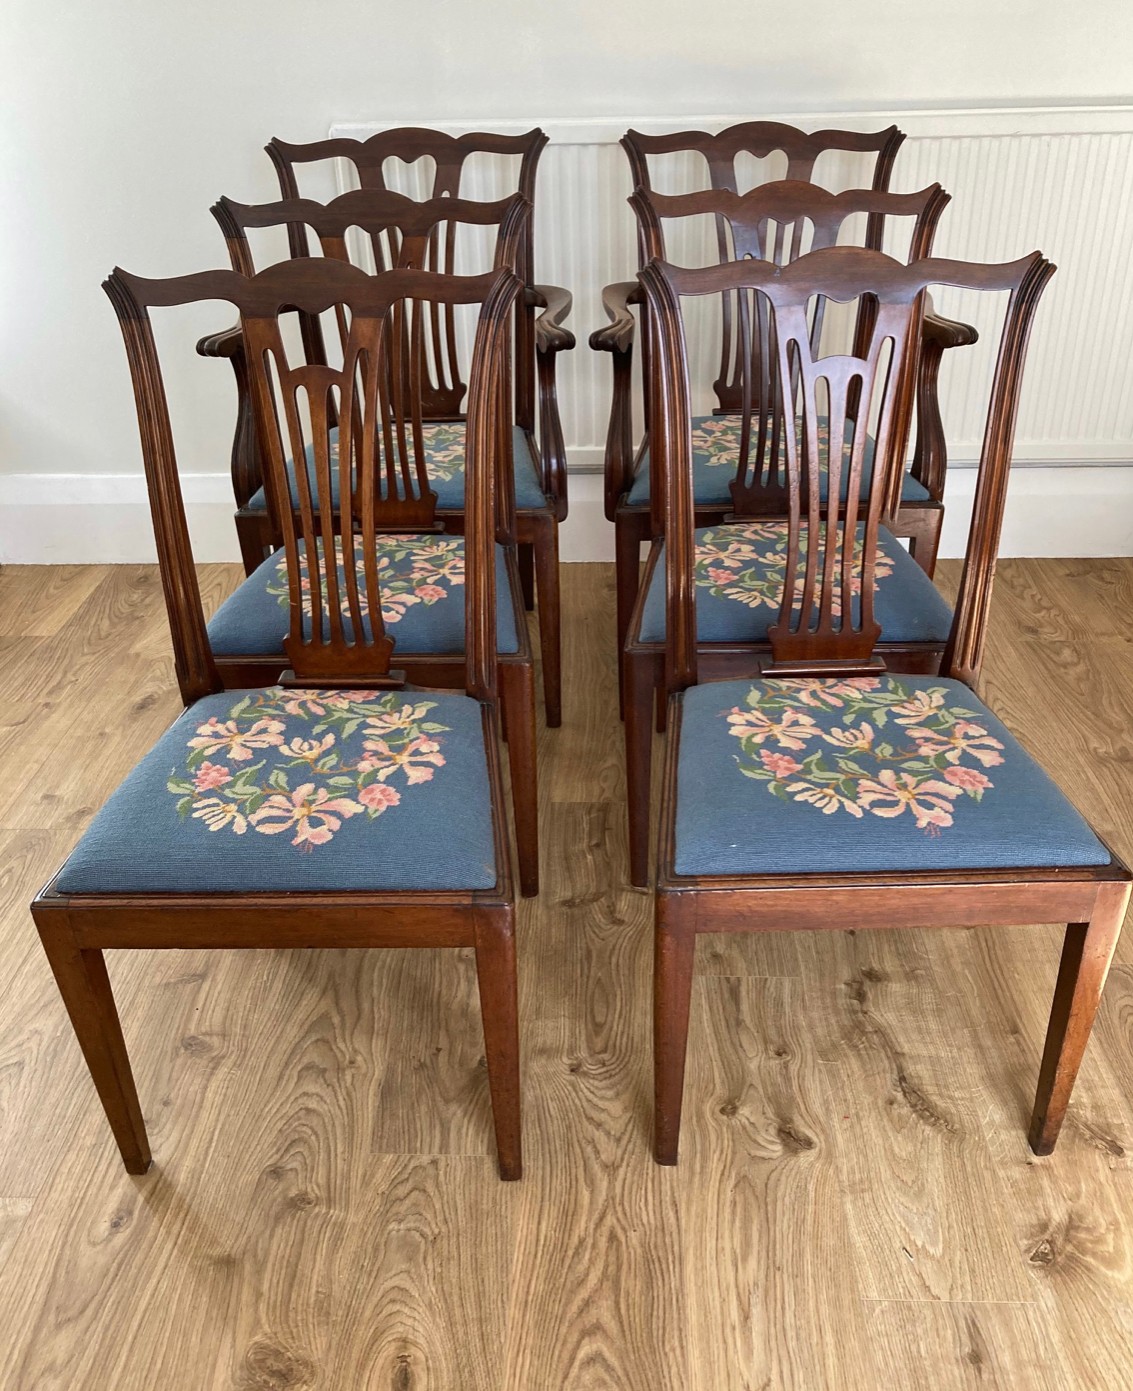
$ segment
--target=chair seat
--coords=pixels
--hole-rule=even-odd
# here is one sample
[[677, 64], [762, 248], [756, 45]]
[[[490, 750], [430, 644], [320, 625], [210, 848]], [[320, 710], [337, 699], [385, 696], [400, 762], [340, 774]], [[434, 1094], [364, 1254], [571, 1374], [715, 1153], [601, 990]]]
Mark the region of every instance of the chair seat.
[[[729, 484], [735, 477], [739, 456], [741, 417], [737, 415], [710, 416], [692, 418], [693, 478], [694, 503], [705, 505], [731, 505], [732, 499]], [[650, 499], [649, 451], [645, 448], [626, 501], [632, 506], [646, 505]], [[911, 473], [906, 473], [902, 485], [902, 502], [919, 503], [932, 500], [929, 491]], [[867, 488], [872, 474], [874, 442], [868, 435], [863, 460], [863, 489]], [[841, 499], [845, 500], [848, 489], [848, 478], [843, 477]], [[824, 420], [819, 428], [824, 442], [826, 426]], [[826, 490], [820, 488], [821, 497], [825, 500]]]
[[[445, 534], [398, 534], [377, 538], [383, 621], [397, 653], [463, 654], [465, 643], [464, 537]], [[208, 625], [208, 638], [216, 656], [282, 655], [289, 626], [289, 597], [285, 554], [281, 550], [266, 559], [220, 607]], [[502, 654], [516, 653], [519, 647], [517, 619], [507, 569], [505, 547], [495, 546], [498, 651]], [[300, 557], [305, 613], [310, 617], [308, 562], [305, 551]], [[366, 613], [364, 568], [359, 550], [357, 560], [360, 604]], [[345, 575], [340, 541], [336, 546], [340, 592], [345, 594]], [[326, 573], [320, 554], [320, 574]], [[330, 630], [324, 619], [324, 634]]]
[[[437, 508], [445, 510], [461, 510], [464, 506], [464, 463], [466, 426], [463, 421], [426, 423], [423, 428], [427, 473], [437, 497]], [[516, 503], [517, 510], [537, 510], [549, 504], [540, 483], [530, 435], [518, 425], [512, 429]], [[331, 431], [332, 495], [335, 508], [339, 505], [338, 453], [337, 446], [338, 428]], [[262, 487], [252, 495], [246, 506], [249, 511], [266, 511], [265, 491]], [[314, 497], [314, 454], [312, 444], [306, 451], [308, 473]], [[288, 459], [287, 468], [293, 499], [295, 495], [294, 462]]]
[[[722, 524], [695, 530], [694, 583], [698, 642], [766, 642], [768, 630], [778, 617], [786, 568], [788, 533], [787, 521], [755, 521]], [[945, 643], [952, 623], [952, 610], [919, 565], [892, 535], [883, 528], [879, 532], [875, 571], [876, 581], [875, 616], [882, 629], [882, 642]], [[639, 640], [658, 644], [665, 639], [665, 556], [662, 542], [644, 602]], [[805, 532], [802, 539], [800, 563], [805, 556]]]
[[886, 675], [851, 680], [805, 679], [719, 682], [691, 688], [683, 694], [676, 796], [675, 865], [678, 875], [815, 874], [1104, 865], [1111, 861], [1104, 846], [1047, 775], [967, 686], [948, 678]]
[[208, 696], [183, 713], [104, 805], [60, 873], [54, 888], [63, 894], [488, 889], [497, 883], [492, 804], [481, 704], [463, 694], [310, 690], [273, 688]]

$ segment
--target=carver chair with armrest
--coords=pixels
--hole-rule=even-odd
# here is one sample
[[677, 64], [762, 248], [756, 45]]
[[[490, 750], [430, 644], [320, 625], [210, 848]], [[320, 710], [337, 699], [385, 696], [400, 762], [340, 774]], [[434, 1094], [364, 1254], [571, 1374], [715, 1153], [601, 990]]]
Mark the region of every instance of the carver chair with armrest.
[[[415, 302], [414, 311], [420, 317], [421, 359], [404, 377], [405, 411], [419, 422], [405, 440], [412, 459], [408, 484], [415, 489], [419, 465], [427, 481], [406, 535], [403, 499], [378, 497], [373, 508], [384, 568], [385, 622], [397, 641], [397, 662], [411, 681], [434, 686], [464, 686], [462, 612], [465, 424], [430, 420], [439, 393], [426, 348], [472, 327], [450, 302], [428, 299]], [[495, 267], [515, 270], [529, 221], [530, 203], [519, 193], [494, 204], [446, 198], [420, 203], [395, 193], [365, 189], [352, 191], [325, 205], [302, 199], [246, 206], [222, 198], [213, 210], [226, 238], [233, 269], [250, 277], [255, 271], [247, 229], [306, 226], [315, 231], [324, 257], [350, 264], [347, 237], [354, 228], [374, 247], [376, 264], [420, 270], [434, 238], [476, 225], [495, 238]], [[538, 867], [534, 668], [516, 561], [514, 448], [526, 456], [525, 436], [507, 427], [506, 401], [500, 414], [502, 433], [492, 460], [495, 466], [497, 603], [501, 713], [508, 740], [521, 891], [526, 897], [538, 892]], [[283, 665], [287, 618], [286, 556], [276, 549], [253, 571], [207, 625], [218, 671], [228, 688], [275, 682]], [[287, 459], [288, 494], [270, 499], [269, 516], [300, 503], [294, 461]], [[343, 306], [335, 306], [333, 321], [338, 356], [345, 350], [351, 328]], [[338, 529], [341, 506], [337, 466], [331, 468], [331, 518]], [[305, 452], [305, 469], [316, 508], [314, 443]], [[320, 358], [327, 359], [321, 321], [307, 315], [307, 335], [317, 330]], [[533, 466], [518, 474], [529, 495], [539, 493]], [[337, 464], [338, 425], [332, 409], [330, 440], [332, 466]], [[282, 546], [282, 531], [277, 523], [273, 544]]]
[[[669, 553], [693, 547], [692, 416], [680, 345], [683, 298], [730, 289], [762, 296], [770, 307], [784, 399], [789, 529], [784, 584], [777, 620], [770, 630], [771, 659], [761, 679], [701, 683], [695, 608], [680, 565], [670, 560], [667, 590], [666, 682], [671, 698], [656, 877], [654, 1002], [655, 1158], [666, 1165], [677, 1161], [695, 940], [697, 933], [1069, 922], [1029, 1133], [1034, 1152], [1050, 1153], [1058, 1136], [1129, 899], [1131, 875], [976, 694], [1026, 346], [1035, 306], [1053, 269], [1039, 254], [1000, 266], [930, 259], [906, 267], [873, 251], [845, 249], [817, 252], [784, 269], [752, 261], [692, 272], [654, 262], [641, 274], [655, 336], [655, 446], [672, 454]], [[940, 676], [900, 676], [887, 671], [877, 646], [880, 630], [873, 582], [881, 517], [894, 504], [901, 463], [888, 447], [898, 409], [892, 371], [917, 327], [919, 297], [934, 283], [1009, 294], [976, 488], [969, 549]], [[860, 355], [814, 356], [804, 309], [814, 293], [841, 299], [874, 296], [875, 322]], [[871, 420], [876, 467], [866, 470], [861, 419]], [[844, 507], [835, 504], [842, 471], [849, 477]], [[828, 469], [831, 481], [825, 502], [817, 483]], [[820, 434], [819, 416], [828, 418], [829, 445]]]
[[[508, 320], [522, 283], [509, 270], [471, 279], [395, 270], [374, 277], [331, 260], [274, 265], [252, 279], [220, 270], [169, 280], [144, 280], [116, 270], [105, 284], [121, 321], [133, 380], [167, 604], [185, 625], [177, 675], [193, 703], [112, 795], [69, 858], [31, 905], [34, 919], [128, 1172], [143, 1173], [151, 1160], [147, 1136], [103, 959], [105, 948], [475, 947], [488, 1073], [501, 1178], [519, 1178], [521, 1167], [514, 910], [498, 759], [492, 454], [506, 373]], [[299, 472], [299, 509], [281, 513], [289, 605], [288, 671], [276, 687], [225, 692], [202, 618], [150, 308], [215, 299], [229, 301], [241, 314], [257, 428], [271, 485], [286, 490], [285, 461], [315, 446], [314, 488]], [[402, 329], [414, 336], [421, 321], [412, 304], [420, 298], [482, 305], [469, 383], [464, 692], [409, 688], [396, 665], [396, 647], [382, 620], [384, 568], [374, 519], [378, 497], [401, 498], [408, 523], [421, 508], [405, 439], [421, 422], [404, 411]], [[279, 323], [285, 306], [317, 313], [346, 305], [351, 325], [342, 369], [290, 362]], [[336, 533], [329, 504], [331, 401], [339, 424], [339, 493], [354, 500]]]
[[[557, 401], [556, 375], [557, 353], [574, 347], [574, 335], [563, 326], [571, 308], [571, 294], [559, 287], [535, 284], [533, 228], [529, 222], [518, 247], [517, 269], [525, 286], [514, 312], [513, 458], [516, 474], [518, 559], [528, 608], [538, 590], [540, 643], [547, 724], [561, 724], [560, 581], [558, 570], [558, 525], [567, 515], [566, 458]], [[266, 148], [277, 170], [283, 199], [299, 198], [298, 167], [345, 160], [363, 190], [389, 192], [384, 169], [388, 160], [433, 162], [429, 198], [460, 198], [470, 159], [476, 156], [510, 157], [520, 164], [512, 189], [533, 204], [538, 160], [548, 138], [538, 129], [514, 137], [477, 132], [456, 136], [416, 127], [382, 131], [364, 141], [342, 138], [294, 145], [274, 138]], [[251, 574], [274, 544], [275, 528], [269, 513], [247, 395], [246, 375], [239, 335], [228, 332], [201, 339], [199, 353], [230, 358], [237, 383], [237, 419], [232, 452], [232, 476], [237, 503], [236, 524], [246, 570]], [[448, 324], [441, 324], [432, 355], [434, 375], [428, 383], [429, 408], [426, 418], [450, 441], [442, 506], [448, 530], [458, 526], [463, 469], [461, 452], [464, 388], [459, 365], [459, 347]], [[424, 269], [451, 273], [465, 250], [455, 237], [438, 229], [424, 248]], [[320, 325], [309, 316], [301, 316], [307, 359], [314, 364], [326, 359]], [[311, 254], [306, 225], [296, 222], [289, 227], [290, 255], [300, 258]]]
[[[652, 137], [630, 130], [622, 140], [635, 188], [652, 197], [656, 189], [650, 166], [658, 156], [675, 155], [703, 161], [710, 189], [734, 193], [740, 189], [740, 156], [785, 159], [785, 180], [815, 184], [815, 168], [821, 157], [874, 156], [871, 186], [875, 194], [888, 192], [895, 157], [905, 137], [895, 126], [872, 134], [825, 129], [811, 134], [781, 123], [756, 121], [735, 125], [715, 134], [697, 130]], [[634, 281], [608, 286], [602, 298], [611, 323], [590, 335], [590, 348], [612, 354], [613, 392], [605, 455], [605, 514], [615, 524], [620, 652], [638, 586], [641, 544], [651, 539], [649, 421], [647, 400], [644, 436], [635, 451], [633, 423], [633, 346], [638, 334], [635, 311], [641, 304], [640, 286]], [[943, 350], [976, 342], [976, 330], [933, 314], [927, 302], [922, 324], [916, 392], [917, 429], [912, 468], [903, 485], [901, 507], [894, 521], [896, 534], [908, 539], [919, 564], [932, 576], [943, 518], [943, 496], [947, 459], [938, 398], [938, 373]], [[719, 458], [738, 447], [741, 405], [734, 376], [735, 341], [730, 307], [724, 304], [721, 319], [720, 370], [713, 388], [717, 401], [711, 416], [697, 418], [707, 436], [698, 456]], [[709, 469], [700, 481], [697, 502], [706, 523], [730, 510], [732, 502], [713, 485], [716, 474]], [[884, 211], [870, 214], [864, 232], [865, 247], [881, 250], [886, 228]], [[717, 224], [716, 247], [721, 261], [731, 257], [728, 229], [722, 219]], [[790, 254], [791, 241], [776, 237], [769, 259], [778, 260]], [[641, 325], [643, 378], [648, 378], [648, 325]], [[639, 229], [639, 266], [651, 257], [641, 238]]]
[[[699, 657], [714, 677], [756, 675], [770, 652], [767, 633], [778, 610], [786, 551], [786, 476], [775, 347], [764, 305], [732, 294], [719, 297], [729, 323], [728, 392], [739, 408], [733, 417], [693, 418], [692, 488], [697, 529], [685, 583], [696, 593]], [[858, 189], [835, 194], [799, 181], [763, 184], [740, 196], [724, 189], [674, 197], [636, 192], [631, 199], [647, 258], [663, 259], [662, 220], [710, 216], [725, 232], [729, 260], [762, 259], [789, 266], [808, 254], [835, 246], [851, 217], [910, 221], [909, 254], [913, 261], [927, 255], [948, 196], [936, 185], [906, 196]], [[623, 566], [617, 582], [635, 590], [620, 653], [625, 731], [631, 881], [641, 888], [647, 881], [652, 729], [655, 698], [662, 688], [665, 644], [666, 480], [658, 450], [650, 458], [653, 542], [639, 587], [635, 564]], [[931, 581], [896, 538], [892, 520], [881, 536], [876, 574], [879, 584], [880, 649], [891, 668], [913, 672], [935, 672], [947, 638], [952, 614]], [[843, 308], [816, 294], [807, 309], [812, 351], [839, 333], [859, 350], [869, 337], [874, 306], [868, 297]], [[894, 365], [894, 422], [890, 447], [901, 458], [908, 437], [916, 363], [908, 359]], [[693, 367], [697, 322], [685, 325], [683, 371], [694, 381]], [[874, 462], [874, 443], [866, 421], [863, 461], [868, 481]], [[849, 477], [843, 469], [840, 493], [845, 494]], [[839, 310], [843, 323], [829, 323]]]

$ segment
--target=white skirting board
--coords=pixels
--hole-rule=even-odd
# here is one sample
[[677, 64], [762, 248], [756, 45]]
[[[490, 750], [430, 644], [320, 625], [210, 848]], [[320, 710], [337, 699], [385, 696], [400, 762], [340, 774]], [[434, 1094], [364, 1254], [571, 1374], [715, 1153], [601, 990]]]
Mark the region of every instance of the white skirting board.
[[[0, 563], [144, 563], [156, 560], [144, 480], [140, 475], [0, 474]], [[1133, 461], [1118, 463], [1016, 464], [1011, 480], [1001, 552], [1005, 556], [1133, 556]], [[185, 474], [183, 486], [196, 557], [200, 563], [238, 560], [231, 489], [226, 473]], [[613, 561], [613, 531], [602, 513], [602, 476], [589, 471], [570, 476], [570, 515], [561, 535], [561, 557], [564, 562]], [[950, 471], [942, 556], [962, 555], [975, 477], [973, 468], [957, 466]]]

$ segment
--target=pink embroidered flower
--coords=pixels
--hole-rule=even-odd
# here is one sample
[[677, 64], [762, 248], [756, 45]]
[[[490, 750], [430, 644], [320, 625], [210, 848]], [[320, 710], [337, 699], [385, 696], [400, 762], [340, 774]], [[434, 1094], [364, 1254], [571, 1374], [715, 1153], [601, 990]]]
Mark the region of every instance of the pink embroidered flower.
[[253, 750], [277, 746], [283, 743], [284, 722], [273, 719], [259, 719], [249, 729], [241, 730], [235, 718], [222, 723], [214, 716], [198, 727], [197, 736], [189, 740], [189, 747], [212, 754], [224, 751], [230, 761], [247, 761], [253, 758]]
[[982, 773], [975, 769], [961, 766], [951, 766], [943, 770], [943, 776], [947, 782], [966, 791], [975, 792], [981, 792], [992, 787], [992, 782]]
[[873, 726], [864, 721], [857, 728], [833, 729], [822, 735], [825, 741], [848, 752], [868, 752], [872, 748], [874, 736]]
[[309, 850], [315, 846], [327, 843], [341, 826], [341, 819], [360, 813], [364, 808], [352, 798], [332, 798], [326, 788], [315, 789], [314, 783], [305, 783], [290, 793], [274, 793], [249, 819], [258, 831], [265, 834], [276, 834], [296, 828], [291, 844]]
[[788, 793], [793, 794], [795, 801], [812, 804], [821, 810], [824, 814], [829, 815], [841, 809], [860, 819], [863, 814], [859, 806], [830, 785], [816, 784], [800, 781], [787, 786]]
[[896, 772], [892, 769], [882, 769], [876, 780], [864, 779], [859, 783], [858, 803], [877, 815], [888, 818], [899, 816], [907, 809], [913, 814], [918, 829], [952, 826], [952, 800], [962, 795], [961, 789], [935, 779], [920, 779], [912, 774]]
[[376, 814], [380, 814], [388, 808], [400, 804], [401, 798], [400, 793], [394, 788], [382, 783], [374, 783], [364, 787], [359, 791], [358, 800], [366, 807]]
[[408, 607], [418, 603], [419, 599], [417, 593], [391, 593], [382, 588], [381, 595], [381, 606], [383, 623], [392, 624], [400, 621]]
[[415, 592], [418, 598], [427, 603], [432, 603], [447, 597], [447, 591], [441, 586], [429, 584], [418, 587]]
[[939, 689], [929, 690], [917, 690], [909, 700], [892, 706], [891, 711], [897, 723], [904, 725], [919, 724], [922, 720], [933, 717], [934, 713], [944, 706], [944, 691]]
[[295, 738], [280, 747], [280, 753], [288, 757], [313, 762], [317, 761], [321, 755], [335, 745], [335, 735], [329, 732], [318, 740], [306, 740]]
[[396, 710], [380, 710], [369, 716], [366, 722], [366, 732], [378, 735], [389, 735], [397, 731], [411, 729], [425, 718], [430, 707], [425, 702], [414, 705], [406, 703]]
[[193, 805], [192, 817], [203, 821], [210, 831], [214, 832], [230, 826], [235, 834], [242, 835], [246, 832], [248, 823], [237, 804], [215, 797], [197, 800]]
[[408, 783], [412, 785], [432, 780], [434, 767], [444, 766], [445, 760], [436, 741], [423, 736], [418, 736], [400, 749], [393, 749], [386, 740], [364, 740], [364, 748], [368, 751], [357, 766], [360, 771], [376, 771], [378, 778], [384, 783], [400, 769], [405, 775]]
[[768, 749], [761, 749], [760, 754], [761, 762], [766, 769], [774, 774], [776, 778], [781, 779], [791, 775], [799, 771], [801, 767], [799, 763], [788, 755], [774, 752]]
[[949, 729], [937, 730], [911, 727], [908, 732], [918, 743], [920, 753], [927, 757], [942, 755], [949, 763], [958, 763], [966, 752], [986, 768], [1003, 764], [1002, 743], [989, 735], [983, 727], [961, 719]]
[[788, 709], [782, 711], [780, 720], [775, 720], [758, 709], [743, 710], [736, 706], [726, 717], [731, 727], [730, 733], [741, 738], [752, 738], [758, 745], [770, 738], [786, 749], [800, 750], [805, 747], [804, 741], [820, 734], [821, 730], [816, 727], [813, 718], [804, 713]]
[[233, 777], [224, 766], [205, 761], [197, 770], [194, 777], [194, 787], [198, 793], [222, 786], [231, 781]]

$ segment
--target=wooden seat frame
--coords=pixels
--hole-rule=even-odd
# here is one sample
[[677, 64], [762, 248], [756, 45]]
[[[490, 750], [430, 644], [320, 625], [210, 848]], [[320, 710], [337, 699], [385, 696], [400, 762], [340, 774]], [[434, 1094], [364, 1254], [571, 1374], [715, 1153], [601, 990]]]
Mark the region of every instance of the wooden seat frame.
[[[812, 381], [822, 374], [830, 385], [830, 415], [844, 418], [853, 377], [860, 376], [862, 397], [873, 391], [884, 338], [898, 347], [915, 329], [918, 297], [933, 283], [1009, 292], [974, 500], [972, 533], [942, 672], [974, 688], [978, 681], [1005, 497], [1022, 368], [1034, 310], [1053, 267], [1038, 254], [1000, 266], [930, 259], [905, 268], [873, 252], [843, 248], [817, 253], [784, 270], [751, 262], [692, 272], [653, 262], [641, 275], [655, 334], [656, 447], [675, 456], [668, 476], [686, 480], [691, 458], [689, 389], [681, 365], [680, 295], [719, 292], [723, 287], [756, 289], [775, 305], [781, 372], [789, 376], [789, 353], [798, 353], [808, 443], [796, 451], [793, 430], [786, 428], [792, 547], [797, 548], [806, 496], [806, 525], [826, 524], [827, 552], [821, 575], [813, 564], [800, 582], [791, 563], [778, 620], [770, 632], [773, 659], [766, 674], [843, 678], [881, 669], [868, 571], [880, 517], [892, 506], [899, 483], [899, 461], [887, 455], [884, 411], [872, 486], [866, 502], [860, 613], [856, 621], [834, 622], [836, 596], [849, 614], [857, 507], [848, 505], [843, 516], [817, 501], [818, 460], [808, 432], [816, 411]], [[1112, 852], [1106, 865], [878, 873], [769, 874], [756, 876], [691, 876], [675, 872], [675, 831], [683, 691], [699, 680], [694, 607], [679, 564], [670, 564], [667, 579], [666, 683], [671, 695], [656, 879], [654, 995], [655, 1159], [666, 1165], [677, 1161], [695, 940], [700, 932], [997, 925], [1066, 920], [1067, 930], [1028, 1137], [1035, 1154], [1048, 1154], [1056, 1143], [1130, 896], [1131, 873]], [[810, 291], [846, 298], [871, 292], [879, 305], [866, 357], [811, 361], [797, 308]], [[694, 517], [688, 482], [670, 491], [669, 534], [673, 549], [691, 548]], [[858, 436], [850, 466], [850, 498], [859, 494], [863, 440]]]
[[[302, 687], [404, 689], [381, 618], [373, 510], [378, 497], [401, 496], [408, 521], [428, 507], [422, 451], [410, 462], [405, 440], [419, 433], [420, 405], [406, 418], [405, 393], [391, 388], [407, 371], [401, 331], [417, 298], [483, 305], [470, 374], [467, 471], [466, 691], [480, 703], [490, 786], [497, 879], [487, 890], [158, 894], [62, 894], [49, 882], [30, 908], [127, 1170], [143, 1174], [152, 1157], [103, 958], [104, 949], [471, 946], [475, 948], [500, 1176], [512, 1180], [522, 1175], [514, 907], [497, 746], [493, 469], [507, 374], [507, 323], [523, 284], [509, 270], [474, 278], [395, 270], [374, 277], [333, 261], [282, 262], [251, 279], [226, 270], [153, 282], [116, 270], [105, 284], [123, 329], [138, 409], [146, 471], [159, 544], [168, 548], [161, 574], [168, 608], [191, 616], [177, 660], [181, 687], [195, 700], [223, 688], [201, 614], [161, 372], [149, 317], [149, 308], [221, 299], [237, 306], [245, 336], [251, 391], [272, 487], [286, 493], [285, 457], [303, 457], [297, 395], [306, 391], [316, 455], [317, 495], [330, 497], [328, 399], [339, 393], [343, 497], [351, 495], [351, 458], [358, 462], [357, 517], [343, 520], [346, 585], [340, 586], [328, 565], [326, 584], [311, 583], [313, 614], [304, 626], [296, 547], [335, 544], [329, 511], [320, 518], [302, 473], [298, 519], [286, 508], [282, 519], [290, 585], [289, 683]], [[340, 303], [351, 309], [350, 345], [343, 371], [313, 365], [288, 368], [278, 318], [286, 305], [319, 314]], [[350, 556], [360, 547], [369, 617], [365, 622]], [[379, 449], [373, 421], [381, 417], [400, 442], [400, 450]], [[278, 417], [268, 356], [277, 368], [284, 419]]]

